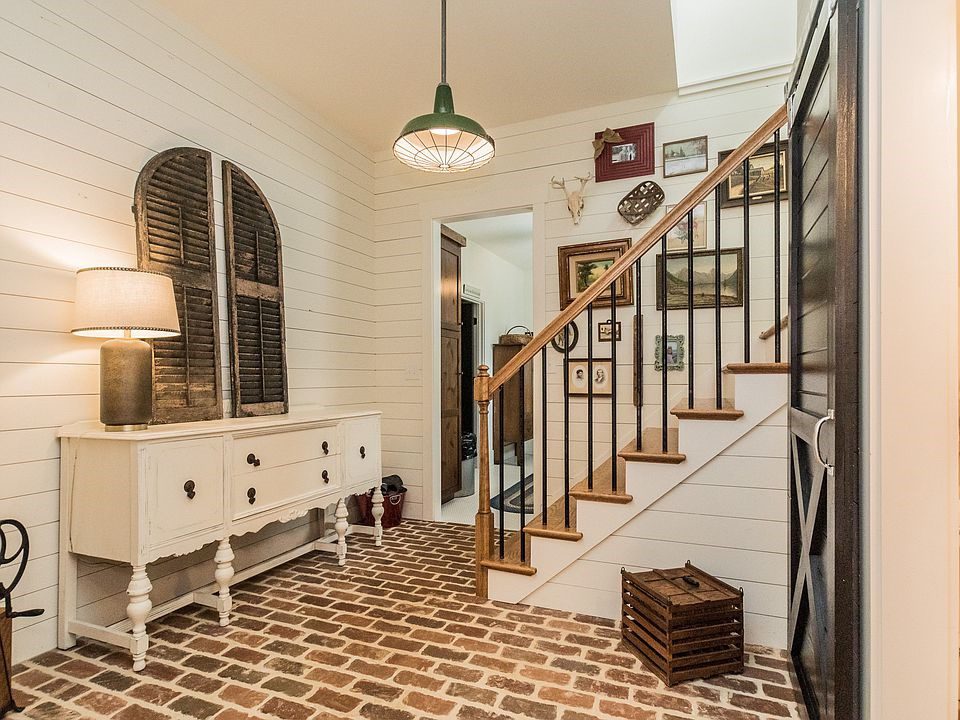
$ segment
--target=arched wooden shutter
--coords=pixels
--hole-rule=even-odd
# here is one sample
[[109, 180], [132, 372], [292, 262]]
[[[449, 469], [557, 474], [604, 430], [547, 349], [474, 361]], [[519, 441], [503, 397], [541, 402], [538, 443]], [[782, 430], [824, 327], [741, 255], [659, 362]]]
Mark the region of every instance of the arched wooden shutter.
[[154, 340], [154, 422], [163, 423], [215, 419], [223, 416], [221, 384], [212, 161], [210, 153], [196, 148], [174, 148], [155, 155], [144, 167], [137, 180], [134, 202], [139, 268], [166, 273], [173, 279], [181, 330], [181, 336]]
[[231, 331], [233, 408], [236, 417], [287, 413], [288, 407], [282, 274], [282, 258], [279, 226], [267, 200], [254, 181], [242, 170], [227, 160], [222, 165], [228, 293]]

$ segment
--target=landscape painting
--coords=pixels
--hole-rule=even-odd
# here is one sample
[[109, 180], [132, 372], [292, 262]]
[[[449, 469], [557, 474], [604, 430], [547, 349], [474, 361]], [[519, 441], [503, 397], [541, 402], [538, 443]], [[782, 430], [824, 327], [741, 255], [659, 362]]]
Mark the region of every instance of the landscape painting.
[[[775, 191], [775, 154], [774, 143], [767, 143], [749, 158], [749, 192], [751, 204], [775, 201], [776, 196]], [[743, 205], [744, 184], [743, 168], [739, 165], [720, 187], [721, 207], [738, 207]], [[786, 143], [780, 142], [780, 201], [788, 200], [788, 156]], [[718, 154], [718, 161], [722, 162], [732, 151], [723, 151]]]
[[[561, 308], [566, 307], [578, 296], [593, 285], [630, 247], [630, 239], [617, 240], [564, 246], [558, 248], [559, 291]], [[633, 303], [633, 273], [626, 272], [615, 282], [616, 302], [619, 306]], [[595, 306], [610, 306], [610, 294], [608, 290], [594, 301]]]
[[[720, 264], [720, 307], [737, 307], [743, 305], [743, 275], [742, 270], [743, 252], [741, 247], [721, 251]], [[716, 259], [713, 250], [695, 252], [693, 270], [694, 308], [716, 307]], [[686, 309], [688, 305], [688, 259], [686, 253], [667, 254], [666, 291], [667, 309]], [[656, 284], [657, 309], [662, 310], [662, 300], [660, 293], [663, 269], [663, 255], [657, 255]]]
[[663, 174], [665, 178], [707, 171], [708, 139], [705, 135], [680, 141], [664, 143], [663, 148]]

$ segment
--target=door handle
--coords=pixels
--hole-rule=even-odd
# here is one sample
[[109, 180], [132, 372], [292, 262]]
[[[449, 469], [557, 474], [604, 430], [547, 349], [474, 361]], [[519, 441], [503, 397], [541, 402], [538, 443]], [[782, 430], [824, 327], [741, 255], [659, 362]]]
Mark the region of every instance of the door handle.
[[835, 411], [832, 409], [828, 409], [827, 414], [818, 420], [814, 428], [813, 439], [814, 449], [818, 460], [825, 468], [829, 476], [833, 476], [835, 471], [834, 465], [830, 464], [825, 460], [820, 448], [820, 436], [822, 428], [828, 421], [832, 422], [835, 418]]

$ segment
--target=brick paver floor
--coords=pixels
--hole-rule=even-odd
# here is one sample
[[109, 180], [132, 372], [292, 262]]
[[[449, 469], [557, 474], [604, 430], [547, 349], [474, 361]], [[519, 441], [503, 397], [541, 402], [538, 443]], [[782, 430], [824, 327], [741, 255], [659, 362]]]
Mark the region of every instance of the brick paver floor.
[[15, 687], [28, 708], [23, 717], [48, 719], [113, 718], [120, 720], [183, 718], [230, 720], [243, 718], [412, 720], [416, 718], [575, 720], [609, 719], [654, 720], [764, 720], [800, 717], [783, 652], [750, 646], [745, 674], [683, 684], [669, 690], [622, 647], [615, 622], [529, 606], [477, 601], [473, 596], [473, 533], [468, 526], [408, 521], [400, 528], [387, 532], [384, 549], [377, 551], [367, 536], [354, 536], [347, 566], [341, 569], [330, 554], [309, 554], [235, 587], [234, 624], [221, 629], [212, 610], [194, 606], [171, 614], [149, 626], [152, 642], [145, 671], [133, 673], [127, 654], [97, 643], [83, 642], [71, 651], [52, 651], [16, 667]]

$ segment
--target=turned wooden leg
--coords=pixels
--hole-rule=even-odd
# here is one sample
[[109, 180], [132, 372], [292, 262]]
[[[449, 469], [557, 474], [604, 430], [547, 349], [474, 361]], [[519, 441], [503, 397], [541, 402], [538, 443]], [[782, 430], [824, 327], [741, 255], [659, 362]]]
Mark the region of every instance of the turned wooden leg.
[[376, 485], [372, 499], [372, 509], [371, 511], [375, 521], [374, 532], [375, 545], [378, 547], [382, 546], [383, 529], [381, 520], [384, 513], [384, 497], [382, 493], [381, 486]]
[[349, 525], [347, 521], [348, 513], [345, 501], [342, 497], [338, 502], [335, 514], [336, 521], [334, 527], [337, 537], [337, 546], [338, 564], [341, 566], [345, 565], [347, 552], [346, 535]]
[[129, 602], [126, 609], [127, 615], [132, 623], [131, 633], [132, 639], [131, 646], [134, 672], [144, 670], [146, 654], [149, 645], [149, 641], [146, 629], [146, 620], [152, 608], [152, 603], [148, 595], [152, 590], [152, 585], [147, 574], [145, 564], [132, 567], [132, 575], [127, 591]]
[[230, 590], [230, 583], [234, 576], [234, 569], [232, 564], [235, 556], [230, 544], [229, 538], [223, 538], [219, 543], [215, 558], [215, 571], [214, 576], [218, 589], [219, 604], [218, 602], [219, 623], [222, 627], [230, 624], [230, 611], [232, 607], [232, 600]]

